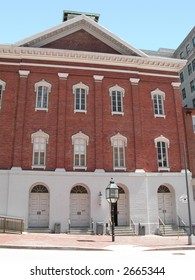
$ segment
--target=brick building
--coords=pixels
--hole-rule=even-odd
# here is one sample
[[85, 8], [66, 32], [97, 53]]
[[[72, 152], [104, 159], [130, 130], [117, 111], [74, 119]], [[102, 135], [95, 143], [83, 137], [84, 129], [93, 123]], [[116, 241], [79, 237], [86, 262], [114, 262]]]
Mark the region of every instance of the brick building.
[[115, 222], [117, 226], [131, 226], [136, 229], [139, 223], [146, 227], [146, 233], [157, 233], [160, 223], [177, 225], [179, 216], [183, 221], [188, 222], [186, 204], [181, 203], [180, 198], [185, 192], [185, 178], [183, 162], [183, 144], [185, 139], [178, 72], [184, 67], [185, 60], [153, 56], [148, 55], [125, 42], [97, 23], [99, 15], [85, 14], [76, 15], [64, 12], [64, 22], [57, 26], [12, 45], [0, 45], [0, 214], [25, 218], [25, 229], [34, 228], [46, 228], [53, 230], [55, 223], [60, 223], [62, 232], [68, 231], [69, 227], [90, 227], [98, 222], [109, 223], [109, 205], [105, 198], [105, 190], [112, 176], [119, 187], [120, 197], [115, 207]]

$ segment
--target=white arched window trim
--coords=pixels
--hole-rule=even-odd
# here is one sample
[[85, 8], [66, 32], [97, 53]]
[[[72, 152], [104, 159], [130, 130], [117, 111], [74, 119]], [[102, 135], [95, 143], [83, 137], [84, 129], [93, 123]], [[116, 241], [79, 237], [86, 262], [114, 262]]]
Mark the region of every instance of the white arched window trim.
[[157, 150], [157, 155], [158, 171], [170, 171], [169, 162], [168, 154], [168, 150], [170, 146], [170, 142], [169, 139], [168, 139], [162, 135], [154, 139], [155, 147]]
[[6, 84], [3, 80], [0, 80], [0, 87], [1, 85], [0, 92], [0, 109], [1, 109], [3, 97], [3, 91], [5, 90]]
[[162, 91], [159, 88], [155, 89], [155, 90], [151, 92], [151, 97], [153, 101], [153, 105], [154, 115], [156, 117], [160, 117], [164, 118], [166, 117], [165, 112], [164, 104], [165, 98], [165, 92]]
[[[123, 99], [125, 92], [124, 88], [121, 87], [116, 84], [116, 85], [109, 88], [109, 94], [111, 98], [111, 105], [112, 111], [112, 115], [116, 114], [119, 115], [124, 115], [123, 104]], [[120, 104], [119, 105], [118, 100], [120, 100]], [[116, 94], [114, 96], [114, 92], [118, 94]]]
[[[36, 96], [36, 102], [35, 111], [41, 110], [46, 111], [48, 111], [48, 106], [49, 94], [51, 91], [51, 84], [44, 80], [42, 80], [34, 84]], [[40, 95], [39, 90], [40, 87], [45, 88], [47, 89], [46, 96], [44, 94], [43, 89]]]
[[32, 168], [38, 168], [45, 169], [46, 167], [46, 146], [48, 143], [49, 139], [49, 135], [40, 129], [40, 130], [36, 132], [31, 135], [31, 142], [33, 145], [32, 165]]
[[[74, 85], [73, 86], [74, 104], [74, 113], [78, 112], [87, 113], [87, 96], [89, 92], [89, 86], [85, 85], [85, 84], [81, 82]], [[84, 96], [83, 97], [83, 93], [82, 91], [84, 91]], [[83, 103], [83, 98], [84, 97], [84, 101]]]
[[117, 170], [122, 170], [126, 171], [125, 154], [125, 148], [127, 145], [127, 138], [119, 133], [117, 133], [117, 134], [111, 137], [111, 145], [113, 148], [113, 165], [114, 171]]
[[85, 135], [81, 130], [80, 132], [73, 135], [72, 138], [72, 145], [74, 145], [74, 156], [73, 161], [74, 163], [73, 168], [74, 170], [79, 169], [87, 170], [87, 165], [86, 161], [87, 153], [87, 146], [89, 143], [89, 136]]

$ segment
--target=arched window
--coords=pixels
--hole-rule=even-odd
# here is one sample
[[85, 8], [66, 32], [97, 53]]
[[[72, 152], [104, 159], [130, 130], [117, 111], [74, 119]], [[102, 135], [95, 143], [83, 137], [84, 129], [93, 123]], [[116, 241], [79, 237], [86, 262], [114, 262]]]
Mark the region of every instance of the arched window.
[[158, 189], [158, 193], [170, 193], [170, 192], [169, 188], [164, 185], [161, 185]]
[[163, 170], [170, 171], [168, 157], [168, 149], [170, 145], [170, 141], [162, 135], [161, 136], [157, 138], [154, 140], [156, 149], [157, 149], [157, 154], [158, 170], [161, 171]]
[[86, 113], [87, 111], [87, 96], [89, 91], [89, 87], [81, 82], [73, 86], [74, 102], [74, 112], [82, 112]]
[[87, 169], [86, 156], [87, 158], [87, 146], [89, 141], [89, 137], [80, 131], [80, 132], [72, 136], [72, 143], [74, 146], [74, 165], [73, 169]]
[[46, 146], [48, 142], [50, 136], [41, 130], [39, 130], [31, 135], [31, 141], [33, 145], [33, 149], [32, 164], [32, 168], [44, 168], [45, 170], [46, 164]]
[[36, 103], [35, 110], [43, 110], [48, 111], [48, 104], [49, 94], [51, 90], [51, 84], [50, 84], [44, 80], [37, 82], [35, 85], [36, 99]]
[[165, 93], [159, 89], [158, 88], [156, 89], [155, 90], [151, 92], [151, 96], [153, 101], [153, 105], [154, 115], [156, 117], [165, 117], [164, 103], [165, 99]]
[[122, 135], [119, 133], [112, 137], [111, 138], [111, 144], [113, 147], [113, 164], [114, 170], [120, 169], [122, 170], [126, 170], [125, 157], [125, 146], [127, 146], [127, 138]]
[[112, 115], [115, 114], [117, 114], [124, 115], [123, 106], [123, 99], [125, 91], [124, 89], [117, 85], [114, 86], [110, 88], [109, 87], [110, 98], [111, 96], [111, 101]]
[[4, 81], [0, 80], [0, 110], [2, 106], [3, 95], [3, 91], [5, 90], [6, 83]]
[[81, 194], [86, 193], [87, 193], [87, 192], [86, 188], [80, 185], [76, 185], [78, 186], [73, 187], [71, 191], [71, 193], [78, 193], [76, 194], [81, 193], [79, 194], [83, 193]]
[[36, 187], [35, 185], [31, 191], [31, 193], [48, 193], [48, 189], [43, 185], [36, 185]]

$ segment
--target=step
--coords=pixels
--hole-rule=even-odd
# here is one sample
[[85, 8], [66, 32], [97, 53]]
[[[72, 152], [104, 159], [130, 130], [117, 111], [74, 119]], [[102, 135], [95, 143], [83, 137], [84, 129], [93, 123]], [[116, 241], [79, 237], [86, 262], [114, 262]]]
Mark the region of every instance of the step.
[[93, 234], [93, 232], [90, 228], [86, 227], [71, 227], [69, 232], [68, 232], [69, 234], [82, 235], [89, 235]]
[[115, 235], [120, 236], [130, 236], [135, 235], [135, 233], [132, 228], [131, 228], [128, 226], [116, 226], [115, 229]]
[[159, 228], [159, 232], [160, 230], [159, 234], [165, 236], [174, 236], [183, 235], [187, 235], [187, 234], [184, 228], [180, 227], [176, 225], [165, 225], [165, 227], [161, 225]]
[[28, 228], [26, 231], [26, 232], [31, 233], [52, 233], [51, 229], [47, 228]]

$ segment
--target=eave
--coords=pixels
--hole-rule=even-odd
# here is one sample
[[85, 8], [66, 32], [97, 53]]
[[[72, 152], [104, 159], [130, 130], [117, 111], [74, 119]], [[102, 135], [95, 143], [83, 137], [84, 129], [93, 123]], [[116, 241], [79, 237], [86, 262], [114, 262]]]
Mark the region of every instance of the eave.
[[128, 67], [132, 68], [147, 69], [158, 71], [162, 71], [177, 72], [181, 71], [185, 65], [187, 61], [186, 60], [176, 59], [161, 57], [144, 57], [124, 55], [111, 54], [91, 52], [86, 52], [66, 50], [53, 49], [41, 48], [21, 47], [17, 47], [13, 45], [0, 45], [0, 58], [6, 59], [33, 60], [60, 62], [74, 63], [81, 64], [94, 64], [98, 65]]

